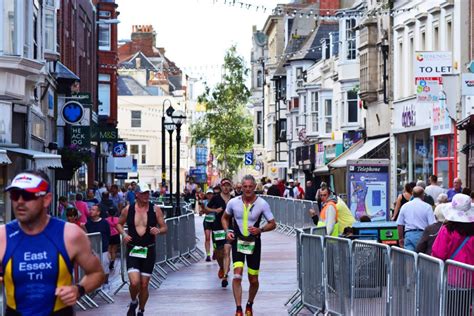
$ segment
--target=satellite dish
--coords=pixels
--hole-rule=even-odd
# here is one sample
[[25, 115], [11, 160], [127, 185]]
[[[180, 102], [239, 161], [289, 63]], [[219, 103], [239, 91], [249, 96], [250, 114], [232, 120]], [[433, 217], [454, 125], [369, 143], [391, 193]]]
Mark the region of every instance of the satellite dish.
[[258, 30], [255, 34], [255, 41], [258, 46], [262, 47], [266, 45], [267, 43], [267, 37], [263, 32], [259, 31]]

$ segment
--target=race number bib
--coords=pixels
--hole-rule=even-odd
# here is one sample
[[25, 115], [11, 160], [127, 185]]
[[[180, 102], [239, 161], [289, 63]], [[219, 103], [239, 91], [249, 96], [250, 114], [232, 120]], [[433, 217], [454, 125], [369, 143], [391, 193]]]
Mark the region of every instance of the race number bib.
[[255, 241], [246, 241], [239, 239], [237, 241], [237, 251], [244, 254], [248, 255], [252, 255], [254, 251], [255, 247]]
[[214, 240], [217, 241], [224, 240], [226, 239], [226, 235], [225, 230], [216, 230], [218, 231], [213, 231]]
[[148, 248], [149, 247], [146, 247], [134, 246], [131, 250], [129, 254], [129, 256], [139, 258], [147, 258]]
[[213, 213], [211, 214], [207, 214], [205, 217], [205, 221], [208, 222], [213, 223], [215, 219], [215, 214]]

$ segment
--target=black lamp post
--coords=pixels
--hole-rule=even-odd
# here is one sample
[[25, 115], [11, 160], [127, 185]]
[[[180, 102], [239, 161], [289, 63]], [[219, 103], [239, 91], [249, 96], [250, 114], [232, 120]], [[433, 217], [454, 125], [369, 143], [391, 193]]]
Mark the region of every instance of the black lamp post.
[[169, 133], [169, 147], [170, 153], [169, 151], [170, 159], [169, 157], [170, 163], [169, 161], [170, 176], [169, 183], [170, 201], [170, 205], [173, 206], [172, 199], [172, 192], [173, 188], [172, 183], [172, 135], [175, 128], [175, 124], [172, 121], [171, 117], [167, 116], [165, 119], [165, 127], [166, 129]]
[[176, 172], [177, 177], [176, 182], [176, 210], [177, 216], [181, 215], [180, 204], [180, 145], [181, 137], [180, 133], [181, 131], [181, 127], [184, 122], [186, 118], [186, 117], [184, 112], [180, 110], [175, 110], [173, 113], [172, 118], [173, 122], [176, 126], [177, 133], [176, 137], [177, 145], [177, 161], [176, 166], [177, 174]]
[[165, 143], [166, 142], [165, 135], [165, 107], [166, 103], [169, 103], [169, 107], [173, 107], [171, 106], [171, 102], [169, 99], [165, 99], [162, 104], [161, 132], [162, 152], [162, 179], [161, 183], [163, 188], [166, 184], [166, 155], [165, 150], [166, 152]]

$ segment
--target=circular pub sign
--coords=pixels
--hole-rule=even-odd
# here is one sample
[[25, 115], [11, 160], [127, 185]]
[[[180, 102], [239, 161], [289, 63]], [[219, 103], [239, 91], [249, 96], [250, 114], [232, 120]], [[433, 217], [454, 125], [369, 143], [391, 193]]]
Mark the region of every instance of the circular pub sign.
[[76, 101], [69, 101], [64, 104], [64, 105], [61, 110], [61, 114], [64, 121], [68, 124], [76, 124], [80, 122], [83, 118], [84, 116], [84, 108], [81, 103], [80, 103]]

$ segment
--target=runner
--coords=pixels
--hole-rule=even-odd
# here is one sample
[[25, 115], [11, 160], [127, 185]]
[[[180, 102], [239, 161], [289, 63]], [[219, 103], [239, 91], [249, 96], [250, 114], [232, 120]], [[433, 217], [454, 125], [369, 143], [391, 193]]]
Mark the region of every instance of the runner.
[[[247, 259], [248, 277], [250, 285], [249, 290], [249, 296], [245, 312], [245, 316], [253, 316], [252, 308], [254, 300], [258, 290], [259, 284], [258, 278], [261, 254], [261, 233], [275, 229], [276, 225], [273, 215], [267, 202], [255, 194], [256, 182], [254, 177], [250, 175], [243, 176], [242, 185], [243, 195], [230, 200], [224, 213], [222, 219], [222, 225], [227, 234], [227, 239], [232, 241], [232, 253], [234, 273], [233, 284], [233, 292], [236, 305], [236, 316], [244, 316], [241, 305], [242, 297], [242, 286], [241, 286], [244, 263]], [[234, 227], [235, 232], [229, 230], [229, 223], [233, 215], [236, 223]], [[267, 221], [267, 224], [260, 228], [260, 222], [263, 215]]]
[[203, 225], [205, 236], [205, 240], [206, 262], [211, 262], [211, 251], [210, 247], [211, 243], [212, 225], [215, 219], [215, 212], [211, 212], [207, 211], [206, 207], [210, 200], [212, 199], [214, 192], [212, 189], [208, 189], [205, 196], [206, 198], [199, 201], [200, 211], [200, 215], [205, 214]]
[[[161, 209], [150, 202], [150, 190], [147, 184], [138, 184], [136, 192], [136, 203], [129, 205], [123, 209], [116, 227], [123, 237], [123, 241], [127, 244], [127, 265], [130, 284], [129, 289], [131, 298], [131, 302], [126, 316], [143, 316], [146, 304], [149, 295], [148, 286], [152, 272], [154, 267], [156, 254], [155, 249], [155, 239], [158, 234], [166, 234], [167, 228]], [[128, 227], [128, 234], [125, 232], [123, 227], [126, 223]], [[137, 306], [139, 309], [138, 313], [136, 313]]]
[[212, 225], [212, 233], [215, 257], [220, 267], [218, 274], [218, 278], [222, 279], [221, 284], [222, 287], [227, 287], [228, 283], [228, 273], [230, 269], [230, 258], [231, 242], [226, 241], [226, 237], [225, 230], [223, 229], [221, 220], [227, 204], [231, 197], [232, 184], [230, 179], [226, 178], [221, 180], [221, 186], [222, 192], [213, 196], [213, 197], [207, 206], [207, 210], [216, 214], [214, 223]]
[[[100, 286], [104, 279], [104, 275], [98, 258], [93, 255], [90, 243], [84, 231], [75, 224], [67, 223], [48, 215], [49, 208], [52, 200], [48, 176], [42, 171], [27, 170], [17, 175], [6, 189], [10, 193], [14, 214], [17, 219], [0, 227], [0, 259], [2, 263], [6, 302], [6, 315], [56, 315], [74, 315], [73, 307], [81, 296], [94, 290]], [[86, 274], [78, 284], [72, 285], [73, 262], [78, 264]]]

